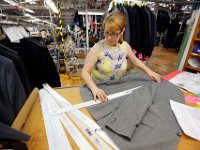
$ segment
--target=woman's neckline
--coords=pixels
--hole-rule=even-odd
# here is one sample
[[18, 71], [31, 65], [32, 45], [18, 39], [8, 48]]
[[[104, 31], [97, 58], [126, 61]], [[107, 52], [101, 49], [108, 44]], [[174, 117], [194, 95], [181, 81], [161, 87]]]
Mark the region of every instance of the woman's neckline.
[[120, 44], [118, 42], [116, 46], [109, 45], [106, 41], [105, 39], [101, 41], [103, 42], [102, 43], [107, 45], [108, 46], [112, 48], [118, 48]]

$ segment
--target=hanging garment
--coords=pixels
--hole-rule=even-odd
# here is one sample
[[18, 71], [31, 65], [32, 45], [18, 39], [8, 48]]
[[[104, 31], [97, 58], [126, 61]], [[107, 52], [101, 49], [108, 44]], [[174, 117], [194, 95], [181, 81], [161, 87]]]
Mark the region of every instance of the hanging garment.
[[[118, 82], [112, 83], [102, 83], [97, 85], [108, 94], [107, 95], [111, 94], [132, 88], [142, 86], [142, 88], [137, 89], [130, 94], [110, 101], [98, 104], [98, 105], [89, 107], [88, 110], [102, 128], [111, 138], [117, 145], [120, 149], [125, 150], [175, 150], [177, 145], [180, 138], [181, 130], [171, 109], [169, 102], [170, 99], [183, 103], [184, 99], [183, 93], [174, 85], [164, 80], [159, 84], [153, 81], [148, 79], [145, 75], [139, 72], [135, 71], [133, 73], [128, 75], [124, 77]], [[93, 99], [93, 96], [91, 92], [87, 87], [83, 85], [80, 90], [81, 91], [81, 95], [84, 101]]]
[[150, 18], [149, 20], [147, 12], [144, 6], [141, 7], [137, 7], [137, 11], [139, 12], [140, 22], [142, 36], [141, 34], [140, 39], [140, 43], [139, 47], [141, 48], [139, 48], [141, 53], [143, 57], [142, 60], [145, 57], [147, 50], [148, 52], [149, 46], [148, 44], [150, 40], [150, 26], [151, 22], [149, 22]]
[[150, 38], [146, 52], [146, 53], [145, 55], [150, 58], [153, 51], [154, 47], [156, 43], [157, 26], [156, 25], [156, 18], [155, 14], [151, 11], [149, 7], [145, 7], [148, 14], [150, 14], [150, 26], [149, 24], [150, 28]]
[[137, 52], [135, 54], [138, 58], [147, 62], [150, 57], [154, 48], [155, 43], [156, 39], [156, 19], [155, 14], [151, 11], [149, 7], [145, 6], [139, 7], [141, 6], [135, 5], [133, 6], [118, 4], [111, 9], [111, 11], [119, 11], [123, 13], [125, 15], [126, 19], [126, 24], [124, 40], [128, 42], [133, 50], [133, 51]]
[[6, 149], [23, 150], [28, 150], [28, 149], [25, 143], [21, 142], [22, 141], [28, 141], [30, 138], [30, 136], [22, 132], [10, 127], [11, 126], [8, 126], [0, 122], [0, 144], [4, 146], [2, 147]]
[[22, 83], [18, 74], [12, 61], [9, 59], [5, 57], [0, 55], [0, 99], [0, 122], [5, 123], [3, 124], [11, 125], [24, 103], [26, 99], [25, 91]]
[[56, 67], [50, 54], [46, 46], [39, 42], [39, 41], [29, 38], [25, 39], [20, 40], [21, 46], [21, 53], [19, 54], [26, 68], [28, 74], [30, 78], [32, 85], [35, 87], [41, 88], [43, 83], [47, 83], [51, 85], [53, 87], [60, 87], [61, 85], [59, 75], [56, 69]]
[[28, 38], [20, 40], [20, 43], [12, 43], [8, 40], [6, 39], [0, 42], [0, 44], [4, 45], [4, 46], [8, 47], [17, 52], [17, 53], [21, 59], [27, 72], [31, 85], [31, 87], [36, 87], [41, 88], [43, 83], [49, 83], [51, 86], [56, 87], [60, 87], [61, 85], [59, 75], [56, 69], [56, 67], [50, 54], [46, 46], [37, 40], [32, 38]]
[[124, 40], [129, 43], [130, 43], [130, 30], [129, 15], [127, 10], [126, 7], [125, 7], [121, 4], [117, 4], [116, 6], [112, 8], [112, 11], [118, 11], [122, 12], [125, 16], [126, 20], [126, 24], [124, 36]]
[[174, 18], [171, 22], [167, 31], [165, 41], [164, 39], [163, 47], [174, 47], [174, 45], [175, 39], [180, 27], [179, 22], [178, 16], [175, 17], [177, 18]]
[[26, 93], [26, 96], [27, 98], [33, 89], [33, 86], [31, 85], [30, 80], [28, 76], [27, 72], [21, 59], [15, 51], [8, 48], [0, 44], [0, 55], [1, 55], [8, 58], [12, 60], [14, 64], [20, 78], [22, 82]]
[[168, 29], [170, 22], [170, 17], [167, 11], [165, 10], [160, 10], [162, 9], [158, 10], [157, 19], [157, 29], [159, 33], [163, 33]]
[[142, 34], [141, 35], [141, 30], [140, 19], [139, 14], [137, 9], [139, 9], [138, 6], [132, 6], [134, 7], [129, 6], [125, 6], [127, 10], [129, 15], [130, 31], [130, 43], [129, 43], [132, 49], [135, 49], [138, 53], [142, 52], [140, 50], [140, 41]]

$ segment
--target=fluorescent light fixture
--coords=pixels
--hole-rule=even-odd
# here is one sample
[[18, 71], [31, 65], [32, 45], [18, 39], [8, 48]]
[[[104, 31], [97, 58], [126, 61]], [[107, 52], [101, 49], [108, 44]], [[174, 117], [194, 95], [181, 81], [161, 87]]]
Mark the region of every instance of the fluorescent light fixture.
[[27, 13], [25, 13], [24, 16], [29, 17], [33, 17], [33, 16]]
[[29, 17], [34, 19], [38, 19], [38, 18], [31, 15], [27, 13], [25, 13], [24, 16]]
[[22, 2], [19, 3], [22, 4], [27, 3], [32, 4], [36, 4], [36, 1], [40, 1], [38, 0], [26, 0]]
[[5, 17], [7, 15], [0, 13], [0, 16]]
[[29, 22], [40, 22], [41, 20], [37, 18], [33, 18], [33, 19], [26, 20]]
[[0, 24], [6, 24], [13, 25], [17, 25], [17, 23], [12, 21], [10, 21], [0, 20]]
[[56, 6], [55, 7], [55, 3], [51, 0], [45, 0], [45, 2], [48, 6], [53, 12], [58, 14], [58, 10]]
[[103, 15], [104, 13], [105, 12], [95, 11], [86, 11], [88, 12], [84, 11], [78, 11], [78, 14], [81, 15], [87, 15], [85, 14], [90, 15]]
[[[2, 0], [14, 6], [18, 5], [20, 5], [12, 0]], [[30, 13], [34, 13], [34, 11], [27, 8], [22, 7], [24, 10]]]
[[38, 1], [40, 0], [26, 0], [24, 1], [28, 3]]
[[17, 3], [11, 0], [2, 0], [14, 6], [19, 4], [17, 4]]
[[30, 9], [26, 8], [24, 8], [24, 10], [30, 13], [34, 13], [34, 11]]

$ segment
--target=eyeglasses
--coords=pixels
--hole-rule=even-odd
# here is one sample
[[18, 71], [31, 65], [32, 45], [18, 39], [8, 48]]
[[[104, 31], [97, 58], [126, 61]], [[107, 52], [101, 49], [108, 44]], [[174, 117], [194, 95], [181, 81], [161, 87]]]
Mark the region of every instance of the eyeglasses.
[[118, 36], [122, 33], [120, 32], [111, 33], [108, 31], [104, 31], [105, 38], [106, 37], [111, 36], [109, 37], [115, 38], [120, 37]]

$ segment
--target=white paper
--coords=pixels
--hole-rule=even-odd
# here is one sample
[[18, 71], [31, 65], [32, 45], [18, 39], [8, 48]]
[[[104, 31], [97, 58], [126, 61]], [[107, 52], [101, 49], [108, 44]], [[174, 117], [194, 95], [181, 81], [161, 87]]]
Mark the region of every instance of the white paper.
[[170, 100], [170, 104], [173, 111], [180, 126], [186, 135], [190, 136], [191, 137], [200, 141], [200, 110], [194, 107], [187, 106], [187, 105], [176, 102], [172, 100]]
[[21, 39], [29, 37], [28, 33], [26, 32], [22, 26], [12, 26], [14, 27], [4, 28], [4, 30], [6, 34], [10, 40], [11, 42], [15, 43], [19, 43], [19, 39], [20, 41]]
[[18, 26], [20, 27], [17, 27], [20, 33], [21, 33], [23, 37], [28, 38], [29, 36], [29, 35], [22, 26]]
[[187, 72], [181, 72], [181, 73], [177, 75], [173, 78], [170, 80], [168, 81], [176, 85], [189, 91], [194, 93], [195, 94], [199, 94], [200, 92], [200, 74], [191, 73]]
[[16, 30], [15, 26], [9, 28], [5, 28], [4, 30], [6, 34], [10, 40], [11, 42], [15, 42], [21, 40], [19, 39], [23, 39], [23, 35], [19, 32], [21, 31]]

